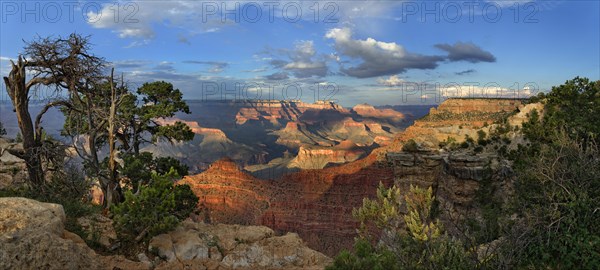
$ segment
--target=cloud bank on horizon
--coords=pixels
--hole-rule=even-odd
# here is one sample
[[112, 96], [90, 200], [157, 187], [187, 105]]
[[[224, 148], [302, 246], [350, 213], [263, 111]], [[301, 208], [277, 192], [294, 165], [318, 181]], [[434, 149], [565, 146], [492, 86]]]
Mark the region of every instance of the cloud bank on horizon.
[[504, 96], [516, 90], [521, 96], [545, 90], [577, 75], [600, 80], [600, 4], [596, 2], [538, 1], [453, 1], [437, 2], [405, 1], [164, 1], [123, 1], [113, 2], [75, 2], [70, 4], [38, 1], [18, 2], [2, 1], [2, 9], [0, 59], [1, 75], [8, 74], [9, 61], [22, 52], [23, 40], [30, 40], [37, 35], [67, 35], [72, 32], [91, 36], [95, 53], [105, 58], [134, 85], [156, 80], [172, 81], [190, 99], [266, 98], [271, 99], [297, 98], [306, 100], [333, 99], [346, 106], [366, 102], [378, 105], [436, 103], [430, 96], [446, 97], [444, 93], [463, 89], [459, 95], [480, 95], [486, 91]]

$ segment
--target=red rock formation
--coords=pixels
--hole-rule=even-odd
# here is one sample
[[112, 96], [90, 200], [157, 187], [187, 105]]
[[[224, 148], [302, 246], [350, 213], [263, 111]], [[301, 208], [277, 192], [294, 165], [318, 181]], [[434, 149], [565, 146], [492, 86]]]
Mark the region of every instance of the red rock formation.
[[259, 224], [259, 215], [268, 207], [269, 201], [269, 193], [267, 189], [267, 182], [257, 179], [250, 175], [243, 173], [231, 159], [226, 158], [213, 163], [206, 171], [200, 174], [192, 176], [188, 176], [178, 182], [180, 184], [188, 184], [199, 198], [199, 208], [204, 212], [206, 221], [236, 224]]
[[286, 126], [284, 130], [289, 131], [299, 130], [298, 129], [298, 123], [296, 122], [288, 122], [286, 125]]
[[343, 122], [343, 126], [346, 128], [356, 128], [360, 129], [365, 130], [365, 124], [358, 122], [354, 121], [353, 119], [348, 117]]
[[307, 170], [285, 176], [281, 179], [272, 181], [259, 180], [239, 170], [231, 160], [221, 160], [215, 163], [206, 171], [197, 175], [184, 177], [178, 184], [189, 184], [200, 199], [200, 206], [210, 221], [225, 223], [267, 225], [277, 231], [296, 232], [307, 242], [308, 246], [332, 256], [344, 248], [351, 248], [357, 225], [351, 214], [353, 208], [361, 205], [363, 198], [375, 195], [377, 185], [381, 181], [387, 184], [392, 182], [393, 174], [390, 168], [379, 166], [374, 155], [352, 163], [320, 170]]
[[353, 111], [360, 115], [364, 117], [369, 117], [381, 119], [386, 119], [390, 120], [394, 122], [400, 122], [405, 118], [404, 114], [403, 114], [392, 109], [377, 109], [371, 105], [364, 103], [366, 104], [359, 104], [352, 108]]
[[345, 140], [339, 143], [339, 144], [334, 147], [338, 149], [343, 149], [347, 150], [350, 149], [357, 148], [357, 145], [353, 142], [350, 140]]
[[379, 166], [374, 156], [370, 156], [365, 159], [335, 167], [318, 170], [307, 170], [289, 175], [276, 182], [278, 188], [271, 200], [271, 207], [262, 214], [262, 224], [280, 231], [295, 231], [313, 248], [331, 256], [335, 255], [343, 248], [348, 248], [352, 246], [358, 225], [352, 215], [352, 209], [361, 205], [364, 197], [373, 197], [376, 193], [376, 188], [380, 181], [388, 185], [392, 184], [393, 173], [389, 167]]
[[172, 125], [176, 122], [181, 122], [185, 124], [196, 134], [214, 137], [218, 138], [225, 139], [227, 138], [225, 133], [222, 130], [214, 128], [206, 128], [202, 127], [197, 123], [199, 122], [191, 121], [186, 121], [175, 118], [163, 118], [161, 119], [156, 119], [157, 122], [162, 125]]
[[388, 137], [384, 136], [376, 136], [373, 141], [381, 146], [385, 146], [389, 145], [392, 141], [392, 139]]

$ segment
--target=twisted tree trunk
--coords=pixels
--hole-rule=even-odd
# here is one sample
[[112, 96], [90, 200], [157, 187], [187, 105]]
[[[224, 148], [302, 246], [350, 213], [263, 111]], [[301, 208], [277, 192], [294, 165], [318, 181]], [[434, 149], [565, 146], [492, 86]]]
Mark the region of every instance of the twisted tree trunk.
[[29, 88], [26, 84], [26, 69], [27, 63], [19, 56], [17, 63], [11, 61], [12, 69], [8, 76], [4, 78], [8, 95], [11, 99], [17, 118], [19, 127], [23, 141], [23, 150], [9, 150], [9, 152], [25, 161], [29, 179], [29, 183], [31, 187], [36, 189], [43, 188], [44, 178], [39, 150], [40, 139], [35, 137], [35, 132], [31, 116], [29, 112]]
[[109, 165], [108, 163], [109, 171], [108, 184], [106, 190], [107, 200], [105, 200], [107, 209], [111, 203], [120, 203], [123, 199], [123, 195], [118, 178], [115, 158], [116, 152], [116, 147], [115, 143], [116, 139], [115, 135], [116, 123], [116, 113], [118, 104], [116, 90], [114, 84], [114, 67], [111, 71], [110, 81], [111, 95], [111, 100], [109, 112], [108, 125], [108, 133], [109, 155]]

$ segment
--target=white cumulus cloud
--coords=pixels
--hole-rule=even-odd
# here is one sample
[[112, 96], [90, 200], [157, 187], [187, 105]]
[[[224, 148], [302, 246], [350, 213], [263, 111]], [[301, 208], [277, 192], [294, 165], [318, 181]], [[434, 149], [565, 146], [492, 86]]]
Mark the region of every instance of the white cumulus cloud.
[[326, 33], [325, 37], [334, 40], [336, 50], [342, 55], [362, 61], [358, 64], [347, 68], [343, 67], [339, 70], [350, 76], [360, 78], [364, 78], [381, 76], [402, 73], [409, 69], [433, 69], [438, 66], [438, 62], [445, 59], [441, 56], [429, 56], [407, 52], [404, 47], [394, 42], [388, 42], [378, 41], [372, 38], [368, 38], [364, 40], [356, 39], [352, 38], [352, 31], [347, 28], [333, 28]]

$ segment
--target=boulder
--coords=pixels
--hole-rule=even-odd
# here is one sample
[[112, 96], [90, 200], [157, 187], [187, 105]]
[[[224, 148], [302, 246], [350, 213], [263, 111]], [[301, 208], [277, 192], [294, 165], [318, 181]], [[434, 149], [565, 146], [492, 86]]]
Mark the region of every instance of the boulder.
[[175, 252], [173, 248], [173, 243], [170, 234], [161, 234], [151, 239], [149, 244], [148, 251], [157, 255], [161, 258], [169, 262], [176, 260]]
[[263, 226], [248, 226], [217, 224], [213, 225], [198, 223], [189, 220], [184, 222], [174, 231], [151, 238], [149, 250], [165, 260], [158, 264], [156, 269], [290, 269], [321, 269], [331, 262], [331, 259], [324, 255], [307, 247], [297, 234], [292, 233], [281, 236], [274, 236], [273, 230]]
[[149, 269], [142, 263], [130, 261], [121, 256], [106, 257], [97, 255], [93, 250], [86, 246], [84, 241], [77, 235], [64, 230], [65, 214], [61, 205], [41, 202], [25, 198], [0, 198], [0, 269], [124, 269]]
[[260, 241], [249, 244], [241, 244], [237, 246], [223, 259], [222, 264], [229, 267], [236, 268], [291, 268], [300, 268], [304, 269], [311, 268], [320, 269], [322, 263], [328, 261], [327, 257], [320, 253], [310, 249], [305, 246], [297, 234], [293, 233], [289, 233], [283, 236], [266, 238]]

